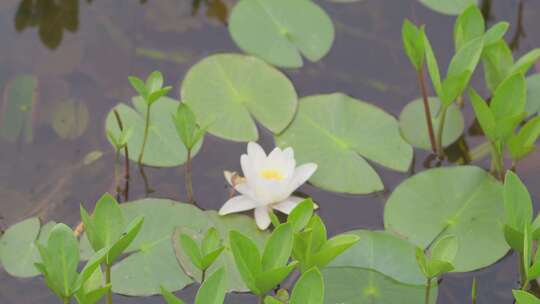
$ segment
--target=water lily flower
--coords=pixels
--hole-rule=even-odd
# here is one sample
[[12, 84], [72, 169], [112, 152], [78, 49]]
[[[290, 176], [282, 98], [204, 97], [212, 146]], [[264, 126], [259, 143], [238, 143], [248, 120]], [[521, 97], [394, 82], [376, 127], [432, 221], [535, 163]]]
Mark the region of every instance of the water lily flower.
[[283, 150], [276, 148], [267, 156], [261, 146], [251, 141], [247, 148], [247, 154], [241, 155], [241, 165], [244, 177], [240, 177], [236, 173], [225, 172], [225, 177], [229, 183], [240, 195], [233, 197], [227, 201], [219, 211], [219, 215], [224, 215], [254, 209], [255, 219], [258, 227], [263, 230], [269, 227], [271, 221], [269, 213], [274, 209], [286, 214], [290, 213], [303, 198], [292, 196], [293, 192], [310, 178], [317, 169], [317, 165], [313, 163], [307, 163], [296, 167], [293, 149], [289, 147]]

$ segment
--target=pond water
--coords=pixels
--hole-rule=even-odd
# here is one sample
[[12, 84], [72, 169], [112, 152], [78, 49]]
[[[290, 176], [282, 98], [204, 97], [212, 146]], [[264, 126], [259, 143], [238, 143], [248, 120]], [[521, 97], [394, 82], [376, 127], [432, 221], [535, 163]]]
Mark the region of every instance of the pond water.
[[[167, 83], [174, 85], [172, 96], [179, 97], [178, 86], [188, 68], [207, 55], [220, 52], [239, 52], [230, 37], [226, 27], [227, 14], [235, 1], [160, 0], [156, 1], [1, 0], [0, 6], [0, 87], [21, 74], [35, 75], [39, 81], [32, 113], [32, 140], [9, 141], [0, 138], [0, 215], [3, 228], [31, 216], [40, 216], [44, 221], [55, 220], [74, 226], [79, 222], [79, 203], [89, 206], [105, 191], [114, 192], [112, 149], [106, 139], [103, 127], [106, 114], [117, 102], [129, 100], [134, 93], [127, 80], [128, 75], [146, 75], [153, 70], [163, 71]], [[309, 63], [300, 69], [284, 70], [294, 83], [300, 96], [341, 91], [360, 99], [371, 102], [397, 116], [404, 105], [418, 96], [415, 75], [401, 47], [401, 25], [404, 17], [425, 24], [441, 62], [447, 62], [453, 50], [451, 34], [454, 18], [430, 11], [415, 0], [368, 0], [345, 4], [319, 0], [319, 4], [330, 14], [336, 26], [336, 40], [330, 54], [318, 63]], [[386, 186], [385, 192], [371, 195], [353, 196], [331, 193], [306, 185], [301, 190], [315, 199], [321, 206], [320, 212], [332, 235], [358, 228], [383, 229], [382, 213], [387, 194], [408, 175], [376, 167]], [[226, 201], [228, 194], [222, 172], [226, 170], [239, 170], [239, 156], [247, 146], [209, 136], [193, 163], [195, 194], [202, 209], [217, 209]], [[441, 283], [438, 304], [467, 303], [472, 278], [477, 277], [479, 284], [478, 303], [513, 303], [510, 291], [517, 283], [517, 256], [509, 255], [492, 267], [472, 273], [447, 275]], [[512, 24], [507, 39], [513, 39], [517, 55], [540, 45], [540, 1], [484, 1], [484, 8], [489, 12], [490, 24], [504, 19]], [[152, 194], [147, 193], [144, 180], [137, 170], [132, 170], [129, 195], [131, 199], [152, 196], [181, 200], [184, 196], [182, 169], [160, 169], [146, 168], [145, 172]], [[44, 285], [41, 278], [18, 280], [0, 270], [0, 303], [58, 303], [57, 299]], [[540, 188], [535, 187], [540, 176], [540, 151], [521, 162], [518, 170], [536, 200], [540, 197]], [[417, 151], [411, 174], [432, 165], [426, 152]], [[460, 144], [453, 147], [458, 152], [464, 145], [472, 147], [482, 142], [471, 127]], [[116, 295], [115, 303], [164, 303], [160, 297], [132, 299]], [[80, 164], [88, 152], [100, 150], [104, 156], [88, 167]], [[253, 299], [245, 295], [229, 295], [226, 303], [254, 303]], [[268, 131], [261, 129], [261, 145], [268, 149], [273, 148], [273, 138]], [[189, 302], [196, 288], [190, 287], [180, 293]], [[472, 125], [472, 110], [467, 105], [465, 111], [468, 125]], [[483, 87], [482, 77], [478, 74], [473, 81], [475, 88]], [[72, 113], [77, 113], [77, 122], [70, 121]], [[485, 160], [478, 164], [487, 168], [489, 162]]]

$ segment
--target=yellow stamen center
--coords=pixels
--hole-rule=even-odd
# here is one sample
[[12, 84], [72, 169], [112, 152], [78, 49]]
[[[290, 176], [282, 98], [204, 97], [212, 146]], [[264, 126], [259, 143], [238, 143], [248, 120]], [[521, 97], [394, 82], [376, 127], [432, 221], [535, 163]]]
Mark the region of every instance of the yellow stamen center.
[[279, 171], [270, 169], [266, 169], [268, 170], [262, 170], [260, 174], [264, 179], [277, 181], [285, 179], [284, 178], [284, 177]]

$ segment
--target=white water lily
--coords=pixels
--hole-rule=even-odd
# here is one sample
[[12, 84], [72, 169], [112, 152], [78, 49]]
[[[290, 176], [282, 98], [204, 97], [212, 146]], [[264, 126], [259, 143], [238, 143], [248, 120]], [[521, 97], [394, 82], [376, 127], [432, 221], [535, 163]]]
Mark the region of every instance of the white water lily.
[[286, 214], [290, 213], [303, 198], [292, 196], [293, 192], [310, 178], [317, 169], [317, 164], [309, 163], [296, 167], [293, 149], [289, 147], [283, 150], [276, 148], [267, 156], [261, 146], [251, 141], [247, 148], [247, 154], [241, 155], [241, 165], [244, 176], [243, 178], [229, 172], [225, 172], [226, 179], [240, 195], [233, 197], [227, 201], [219, 211], [219, 215], [224, 215], [254, 209], [255, 219], [258, 227], [263, 230], [269, 227], [271, 221], [269, 213], [274, 209]]

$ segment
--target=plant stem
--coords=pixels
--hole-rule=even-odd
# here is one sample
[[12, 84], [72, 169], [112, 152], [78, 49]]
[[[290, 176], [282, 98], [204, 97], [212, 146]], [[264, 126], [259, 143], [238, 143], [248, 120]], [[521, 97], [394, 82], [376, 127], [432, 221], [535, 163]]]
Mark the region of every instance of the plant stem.
[[427, 279], [427, 280], [425, 292], [425, 299], [424, 303], [427, 304], [431, 303], [430, 302], [430, 298], [431, 284], [432, 279], [430, 278]]
[[441, 115], [439, 122], [437, 138], [437, 154], [441, 160], [444, 158], [443, 139], [444, 128], [448, 107], [448, 106], [443, 105], [440, 111], [441, 111], [439, 115]]
[[63, 303], [66, 304], [70, 304], [70, 299], [71, 298], [67, 297], [63, 299]]
[[[125, 181], [124, 194], [124, 201], [128, 201], [129, 197], [128, 198], [129, 190], [129, 185], [130, 169], [129, 162], [130, 164], [129, 157], [129, 151], [127, 143], [124, 147], [124, 156], [125, 160], [124, 169], [124, 177]], [[114, 109], [113, 112], [115, 116], [118, 126], [121, 132], [125, 131], [124, 130], [124, 127], [119, 113], [117, 109]]]
[[201, 280], [201, 284], [204, 283], [206, 276], [206, 270], [202, 270]]
[[523, 255], [521, 254], [518, 255], [520, 256], [519, 260], [520, 278], [521, 290], [526, 290], [528, 286], [528, 281], [526, 273], [527, 270], [525, 269]]
[[144, 132], [143, 141], [140, 154], [138, 160], [139, 165], [141, 165], [144, 154], [144, 152], [147, 141], [149, 131], [150, 115], [151, 105], [148, 105], [146, 113], [145, 126]]
[[492, 150], [492, 154], [493, 162], [495, 166], [497, 177], [500, 181], [504, 181], [504, 163], [502, 154], [500, 150], [499, 144], [495, 142], [491, 142]]
[[191, 149], [187, 149], [187, 159], [185, 167], [185, 185], [187, 196], [187, 202], [189, 203], [193, 203], [194, 201], [193, 193], [192, 180], [192, 158], [191, 153], [192, 153]]
[[264, 304], [264, 295], [260, 295], [258, 298], [258, 304]]
[[117, 200], [118, 200], [122, 191], [120, 184], [120, 158], [120, 151], [118, 150], [115, 151], [114, 171], [114, 180], [116, 195]]
[[423, 68], [418, 70], [418, 80], [422, 96], [424, 107], [425, 116], [426, 120], [429, 137], [433, 153], [435, 153], [438, 151], [436, 150], [437, 146], [435, 136], [430, 108], [427, 91]]
[[[106, 284], [109, 285], [111, 284], [111, 266], [107, 265], [105, 265], [106, 279]], [[110, 287], [107, 294], [107, 304], [112, 304], [112, 290]]]

